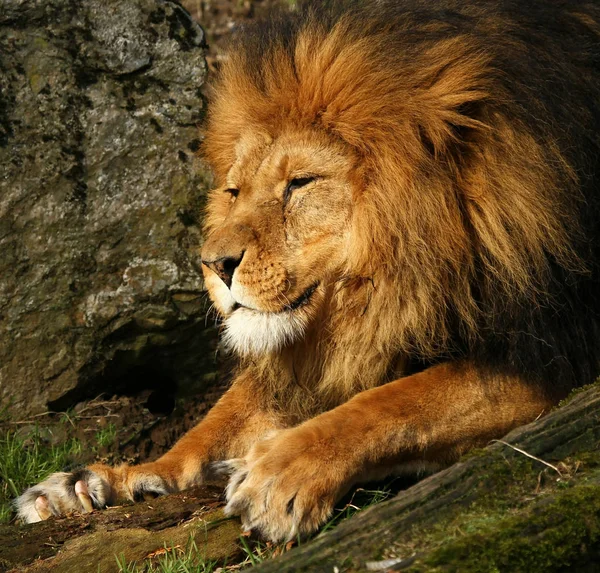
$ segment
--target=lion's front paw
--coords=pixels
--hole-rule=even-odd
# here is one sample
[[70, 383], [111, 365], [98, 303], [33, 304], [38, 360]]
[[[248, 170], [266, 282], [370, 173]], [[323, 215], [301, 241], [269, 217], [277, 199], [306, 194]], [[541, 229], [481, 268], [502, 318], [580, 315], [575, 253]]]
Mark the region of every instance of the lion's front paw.
[[321, 442], [315, 442], [310, 432], [304, 432], [301, 427], [280, 432], [274, 437], [257, 444], [245, 458], [227, 462], [233, 471], [226, 493], [228, 502], [225, 510], [227, 514], [241, 515], [244, 528], [258, 531], [269, 540], [277, 542], [313, 532], [331, 516], [335, 503], [351, 485], [348, 463]]
[[128, 466], [110, 467], [99, 463], [76, 472], [68, 473], [64, 472], [54, 473], [44, 481], [28, 489], [14, 502], [19, 518], [28, 524], [47, 519], [52, 516], [64, 515], [73, 512], [86, 513], [112, 505], [121, 500], [141, 501], [169, 493], [173, 491], [154, 463], [137, 466]]
[[84, 469], [73, 473], [62, 472], [54, 473], [44, 481], [28, 489], [14, 502], [19, 518], [26, 523], [32, 523], [47, 519], [52, 516], [62, 515], [73, 512], [86, 513], [103, 508], [112, 501], [113, 492], [109, 483], [95, 472], [88, 469]]

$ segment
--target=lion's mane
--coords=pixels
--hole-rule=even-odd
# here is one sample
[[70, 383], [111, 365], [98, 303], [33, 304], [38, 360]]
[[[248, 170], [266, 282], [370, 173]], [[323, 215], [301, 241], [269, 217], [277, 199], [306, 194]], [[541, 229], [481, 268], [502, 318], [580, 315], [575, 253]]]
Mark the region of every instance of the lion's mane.
[[[321, 8], [304, 8], [242, 31], [232, 45], [214, 92], [204, 150], [220, 182], [232, 163], [236, 141], [242, 133], [256, 128], [274, 135], [300, 127], [321, 130], [353, 147], [360, 155], [360, 193], [355, 198], [351, 248], [345, 273], [333, 298], [328, 336], [312, 342], [320, 357], [303, 368], [313, 370], [323, 389], [346, 386], [349, 394], [389, 378], [398, 356], [425, 363], [450, 358], [469, 358], [485, 372], [516, 374], [552, 390], [588, 381], [599, 371], [599, 222], [600, 94], [599, 7], [548, 1], [525, 2], [506, 0], [463, 3], [450, 0], [317, 3]], [[209, 203], [206, 229], [212, 228]]]

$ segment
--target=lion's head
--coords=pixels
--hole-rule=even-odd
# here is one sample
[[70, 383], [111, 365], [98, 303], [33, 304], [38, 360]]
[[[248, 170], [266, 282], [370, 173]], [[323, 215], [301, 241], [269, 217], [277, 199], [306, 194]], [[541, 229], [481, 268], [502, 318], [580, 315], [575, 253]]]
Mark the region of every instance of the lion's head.
[[[387, 3], [372, 13], [367, 5], [316, 19], [309, 11], [248, 30], [234, 43], [215, 87], [204, 148], [218, 184], [208, 200], [205, 243], [202, 252], [206, 281], [212, 300], [225, 318], [226, 340], [241, 354], [259, 355], [310, 342], [344, 379], [385, 377], [391, 362], [401, 353], [433, 358], [447, 352], [462, 352], [486, 330], [493, 330], [503, 307], [534, 305], [545, 296], [551, 263], [574, 269], [579, 265], [568, 237], [576, 235], [575, 192], [566, 200], [565, 189], [575, 189], [577, 178], [550, 134], [532, 132], [527, 115], [538, 104], [522, 95], [520, 106], [507, 105], [520, 85], [508, 73], [496, 74], [494, 46], [480, 46], [478, 38], [448, 26], [420, 32], [420, 25], [432, 26], [430, 17], [420, 23], [406, 14], [394, 15], [394, 3]], [[322, 366], [313, 366], [314, 375], [324, 377]]]
[[235, 156], [219, 188], [212, 192], [208, 225], [211, 230], [202, 251], [207, 286], [218, 310], [226, 316], [226, 338], [230, 345], [244, 354], [275, 351], [301, 338], [328, 296], [328, 290], [342, 275], [346, 265], [352, 213], [353, 195], [357, 192], [354, 174], [357, 160], [351, 148], [324, 133], [308, 129], [294, 129], [274, 135], [265, 130], [254, 129], [241, 134], [235, 145]]

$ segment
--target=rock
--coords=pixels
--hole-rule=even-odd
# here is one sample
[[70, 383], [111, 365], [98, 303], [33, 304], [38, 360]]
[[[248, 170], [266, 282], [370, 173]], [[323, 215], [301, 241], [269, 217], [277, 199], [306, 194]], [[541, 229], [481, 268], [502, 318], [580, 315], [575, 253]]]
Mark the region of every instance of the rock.
[[208, 178], [195, 154], [201, 143], [198, 128], [205, 111], [200, 89], [206, 77], [204, 33], [177, 2], [156, 0], [5, 0], [0, 5], [0, 335], [0, 406], [18, 417], [51, 409], [62, 409], [103, 391], [126, 390], [131, 383], [141, 386], [202, 384], [214, 374], [214, 335], [205, 325], [206, 303], [202, 279], [193, 263], [200, 243], [199, 220]]

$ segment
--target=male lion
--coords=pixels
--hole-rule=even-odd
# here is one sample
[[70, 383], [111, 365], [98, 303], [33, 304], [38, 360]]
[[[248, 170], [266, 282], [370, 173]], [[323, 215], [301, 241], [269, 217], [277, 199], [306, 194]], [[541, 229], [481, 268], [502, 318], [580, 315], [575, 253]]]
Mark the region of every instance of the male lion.
[[77, 473], [59, 473], [25, 492], [17, 501], [20, 517], [30, 522], [73, 510], [101, 508], [123, 496], [133, 499], [180, 490], [201, 482], [214, 461], [229, 460], [228, 513], [242, 515], [244, 525], [275, 541], [311, 532], [328, 518], [336, 501], [355, 483], [396, 473], [432, 468], [455, 461], [462, 453], [548, 411], [574, 386], [592, 381], [600, 370], [600, 194], [600, 4], [578, 2], [503, 0], [384, 0], [309, 7], [245, 29], [234, 43], [215, 87], [205, 147], [218, 184], [208, 203], [202, 261], [208, 290], [224, 321], [224, 340], [242, 357], [238, 378], [206, 418], [159, 460], [134, 467], [94, 465]]

